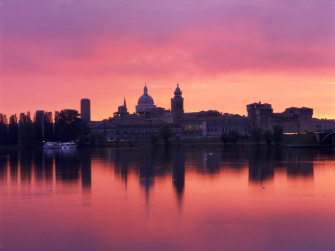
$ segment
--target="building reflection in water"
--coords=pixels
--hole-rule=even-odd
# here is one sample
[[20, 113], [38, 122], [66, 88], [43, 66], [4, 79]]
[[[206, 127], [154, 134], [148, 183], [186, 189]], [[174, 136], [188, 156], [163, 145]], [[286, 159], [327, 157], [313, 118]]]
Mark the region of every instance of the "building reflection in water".
[[79, 156], [81, 165], [81, 177], [82, 189], [83, 193], [90, 193], [91, 191], [91, 153], [89, 149], [83, 149], [79, 152]]
[[9, 158], [10, 174], [10, 178], [12, 183], [15, 184], [17, 183], [18, 177], [18, 163], [19, 165], [18, 156], [18, 152], [16, 151], [11, 151], [9, 154]]
[[185, 162], [184, 149], [182, 148], [178, 148], [173, 151], [173, 157], [172, 176], [172, 180], [175, 191], [176, 191], [178, 203], [181, 208], [183, 196], [185, 184]]
[[117, 149], [115, 150], [114, 161], [114, 170], [117, 177], [121, 177], [119, 178], [124, 181], [126, 188], [127, 186], [128, 178], [128, 174], [129, 160], [130, 162], [129, 156], [132, 156], [132, 153], [130, 149], [126, 152], [123, 150]]
[[287, 175], [290, 177], [299, 177], [297, 176], [312, 177], [313, 175], [313, 171], [314, 167], [313, 162], [314, 157], [318, 152], [314, 150], [306, 149], [301, 149], [261, 148], [254, 148], [249, 150], [248, 158], [249, 166], [249, 180], [253, 182], [261, 182], [265, 180], [272, 179], [274, 178], [274, 173], [276, 169], [286, 169]]
[[201, 147], [195, 148], [172, 147], [169, 149], [157, 148], [143, 149], [99, 149], [95, 150], [87, 149], [80, 149], [73, 151], [37, 151], [29, 150], [2, 152], [0, 156], [0, 181], [6, 183], [7, 176], [10, 177], [9, 181], [15, 185], [19, 181], [23, 184], [31, 184], [32, 178], [37, 182], [45, 182], [56, 185], [60, 183], [73, 184], [81, 184], [83, 193], [90, 193], [92, 185], [92, 166], [95, 161], [104, 160], [105, 167], [114, 169], [115, 176], [120, 178], [127, 188], [129, 173], [136, 174], [140, 186], [144, 191], [146, 200], [148, 204], [151, 189], [155, 184], [155, 178], [170, 176], [178, 205], [182, 207], [185, 187], [185, 177], [187, 173], [194, 172], [204, 175], [217, 175], [225, 169], [234, 169], [234, 172], [248, 169], [249, 173], [248, 178], [249, 182], [258, 184], [273, 179], [277, 169], [286, 171], [288, 177], [313, 177], [314, 173], [313, 161], [324, 158], [322, 150], [304, 149], [269, 148], [265, 147], [255, 148], [242, 148], [238, 149]]
[[248, 151], [249, 167], [249, 179], [250, 181], [261, 182], [267, 179], [273, 179], [274, 173], [274, 159], [273, 152], [272, 148], [261, 149], [259, 148], [253, 148]]
[[8, 157], [9, 156], [5, 155], [0, 154], [0, 181], [2, 181], [6, 180], [7, 174], [8, 158]]
[[313, 163], [314, 156], [313, 155], [314, 151], [310, 149], [306, 149], [302, 150], [300, 149], [296, 149], [293, 151], [288, 151], [284, 154], [286, 154], [285, 158], [284, 167], [286, 167], [288, 176], [292, 177], [299, 176], [312, 177], [313, 175], [314, 170]]
[[20, 164], [20, 176], [21, 182], [27, 183], [31, 183], [32, 165], [32, 156], [33, 158], [32, 151], [30, 150], [24, 150], [19, 153]]
[[55, 154], [55, 160], [56, 178], [56, 182], [70, 182], [79, 181], [80, 173], [80, 163], [79, 159], [78, 152], [74, 150], [70, 150], [68, 151], [57, 151]]
[[140, 185], [144, 188], [146, 200], [147, 204], [149, 201], [149, 194], [150, 188], [154, 186], [154, 178], [155, 176], [153, 166], [153, 156], [151, 151], [143, 151], [140, 156], [139, 163], [138, 172]]

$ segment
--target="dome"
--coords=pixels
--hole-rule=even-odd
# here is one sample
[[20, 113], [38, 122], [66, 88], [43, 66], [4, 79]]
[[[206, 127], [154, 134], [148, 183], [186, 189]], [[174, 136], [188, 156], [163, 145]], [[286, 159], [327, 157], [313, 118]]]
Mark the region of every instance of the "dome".
[[177, 84], [177, 88], [175, 90], [174, 95], [176, 95], [181, 96], [182, 94], [182, 92], [179, 87], [179, 84]]
[[138, 101], [138, 105], [153, 105], [154, 103], [154, 102], [151, 96], [147, 94], [145, 94], [141, 96]]
[[148, 92], [146, 85], [144, 88], [144, 94], [138, 99], [138, 103], [139, 107], [141, 105], [154, 105], [154, 101], [152, 97], [150, 95], [149, 96], [147, 92]]

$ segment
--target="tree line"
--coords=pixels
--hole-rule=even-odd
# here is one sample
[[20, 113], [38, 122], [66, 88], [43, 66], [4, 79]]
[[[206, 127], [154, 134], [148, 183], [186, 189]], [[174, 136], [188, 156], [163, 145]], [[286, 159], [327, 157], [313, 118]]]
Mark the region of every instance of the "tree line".
[[[283, 129], [281, 126], [275, 125], [272, 131], [267, 129], [268, 130], [263, 130], [262, 128], [258, 127], [253, 127], [251, 130], [251, 137], [252, 141], [259, 145], [262, 140], [264, 140], [269, 146], [273, 142], [277, 145], [281, 144], [283, 139]], [[241, 138], [241, 136], [237, 130], [233, 130], [231, 131], [225, 134], [225, 132], [221, 134], [221, 141], [225, 144], [229, 143], [234, 144], [236, 144]]]
[[17, 145], [28, 146], [40, 144], [44, 141], [57, 141], [66, 142], [76, 140], [78, 140], [81, 135], [87, 135], [89, 132], [89, 128], [86, 122], [80, 119], [80, 115], [77, 110], [65, 109], [59, 112], [55, 112], [54, 121], [52, 116], [52, 112], [45, 112], [37, 115], [37, 112], [32, 120], [31, 116], [29, 112], [20, 114], [19, 118], [15, 115], [10, 116], [9, 121], [6, 115], [0, 113], [0, 145]]

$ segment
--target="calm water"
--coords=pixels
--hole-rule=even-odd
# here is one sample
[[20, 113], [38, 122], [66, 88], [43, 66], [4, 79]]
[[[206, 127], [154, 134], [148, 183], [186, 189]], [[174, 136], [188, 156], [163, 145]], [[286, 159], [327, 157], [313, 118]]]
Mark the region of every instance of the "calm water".
[[219, 148], [185, 148], [165, 150], [161, 149], [136, 149], [102, 149], [65, 152], [54, 151], [0, 151], [0, 250], [335, 250], [335, 151], [331, 149], [317, 150], [287, 149], [282, 150], [268, 149], [254, 149], [226, 150]]

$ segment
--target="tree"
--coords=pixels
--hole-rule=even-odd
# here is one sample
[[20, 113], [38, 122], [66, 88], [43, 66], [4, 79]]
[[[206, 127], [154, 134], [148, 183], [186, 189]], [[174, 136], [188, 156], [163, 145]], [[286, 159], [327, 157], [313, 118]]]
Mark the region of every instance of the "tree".
[[44, 137], [45, 141], [52, 141], [54, 140], [53, 133], [53, 123], [52, 112], [45, 112], [44, 119]]
[[0, 144], [6, 144], [7, 142], [7, 119], [6, 115], [0, 113]]
[[169, 125], [162, 125], [159, 129], [159, 134], [162, 139], [163, 139], [165, 146], [168, 146], [169, 144], [169, 139], [172, 135], [172, 134], [169, 127], [167, 126]]
[[262, 129], [258, 127], [254, 127], [253, 129], [252, 127], [251, 134], [251, 135], [253, 139], [257, 144], [258, 146], [260, 143], [262, 133]]
[[224, 145], [226, 145], [228, 141], [228, 138], [227, 133], [223, 132], [222, 133], [220, 137], [221, 140]]
[[153, 133], [151, 133], [150, 136], [150, 141], [153, 146], [156, 146], [158, 142], [159, 138], [157, 134]]
[[[90, 144], [93, 145], [101, 145], [105, 144], [106, 140], [106, 134], [103, 132], [93, 132], [91, 133], [90, 133], [88, 137], [89, 141]], [[86, 137], [86, 136], [87, 135], [83, 134], [79, 137], [82, 139]]]
[[22, 113], [20, 114], [19, 127], [19, 142], [22, 146], [27, 147], [31, 146], [34, 140], [34, 130], [32, 121], [30, 117], [30, 113], [29, 112], [26, 114]]
[[277, 145], [281, 144], [281, 143], [283, 139], [283, 128], [281, 126], [277, 125], [273, 126], [273, 139], [276, 145], [277, 143]]
[[268, 145], [271, 145], [272, 139], [273, 139], [273, 135], [271, 131], [269, 130], [265, 130], [263, 134], [264, 139]]
[[236, 130], [231, 130], [228, 134], [227, 136], [228, 142], [235, 144], [234, 145], [238, 142], [240, 135], [238, 131]]
[[18, 133], [19, 133], [17, 117], [16, 115], [12, 115], [10, 118], [9, 123], [8, 141], [9, 144], [14, 144], [15, 146], [18, 142]]
[[44, 124], [43, 126], [43, 121], [35, 121], [33, 124], [33, 129], [34, 137], [37, 142], [42, 142], [44, 139], [43, 134], [43, 130]]
[[59, 114], [58, 122], [59, 138], [60, 141], [70, 141], [78, 139], [80, 134], [81, 125], [81, 121], [80, 116], [77, 110], [65, 109], [66, 110], [62, 110]]

